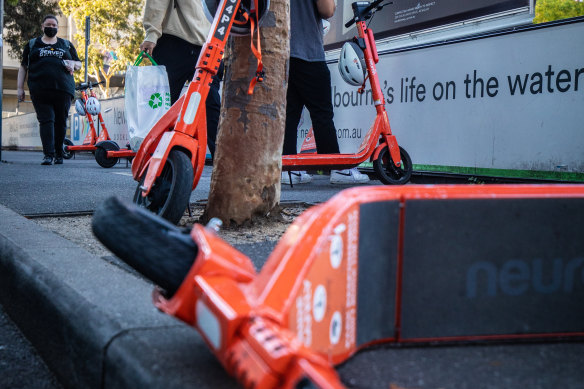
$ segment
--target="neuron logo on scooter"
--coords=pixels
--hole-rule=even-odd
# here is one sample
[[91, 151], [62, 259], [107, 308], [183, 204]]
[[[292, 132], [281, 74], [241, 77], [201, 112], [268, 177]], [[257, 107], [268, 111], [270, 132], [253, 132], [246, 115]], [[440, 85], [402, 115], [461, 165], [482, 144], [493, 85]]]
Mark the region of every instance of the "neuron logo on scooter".
[[567, 261], [557, 258], [544, 264], [544, 260], [539, 258], [531, 261], [513, 259], [505, 262], [499, 267], [495, 263], [488, 261], [477, 262], [468, 268], [466, 275], [466, 298], [471, 299], [481, 296], [494, 297], [500, 294], [508, 296], [522, 296], [531, 290], [539, 294], [550, 294], [560, 292], [568, 294], [574, 292], [575, 288], [584, 288], [584, 257], [579, 257]]

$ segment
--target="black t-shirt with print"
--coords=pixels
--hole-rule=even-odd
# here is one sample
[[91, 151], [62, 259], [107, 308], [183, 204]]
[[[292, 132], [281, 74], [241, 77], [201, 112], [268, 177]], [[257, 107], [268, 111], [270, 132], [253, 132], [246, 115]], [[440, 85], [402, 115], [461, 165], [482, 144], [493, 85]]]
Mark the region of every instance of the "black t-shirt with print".
[[66, 69], [62, 60], [70, 60], [79, 61], [76, 50], [71, 43], [67, 44], [65, 40], [58, 38], [57, 43], [53, 44], [44, 43], [41, 38], [36, 38], [31, 51], [28, 41], [24, 48], [21, 63], [24, 67], [28, 67], [28, 86], [31, 93], [42, 90], [59, 90], [69, 93], [73, 98], [75, 93], [75, 86], [74, 77]]

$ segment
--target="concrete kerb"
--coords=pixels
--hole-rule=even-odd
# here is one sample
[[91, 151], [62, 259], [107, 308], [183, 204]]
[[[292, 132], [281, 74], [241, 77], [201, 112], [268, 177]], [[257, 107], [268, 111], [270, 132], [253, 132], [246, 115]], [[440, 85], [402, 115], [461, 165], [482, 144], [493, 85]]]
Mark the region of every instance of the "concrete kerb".
[[151, 303], [152, 284], [91, 254], [67, 240], [49, 231], [0, 204], [0, 302], [34, 346], [65, 388], [106, 388], [164, 387], [231, 388], [236, 387], [235, 381], [228, 377], [195, 331], [184, 324], [157, 311]]

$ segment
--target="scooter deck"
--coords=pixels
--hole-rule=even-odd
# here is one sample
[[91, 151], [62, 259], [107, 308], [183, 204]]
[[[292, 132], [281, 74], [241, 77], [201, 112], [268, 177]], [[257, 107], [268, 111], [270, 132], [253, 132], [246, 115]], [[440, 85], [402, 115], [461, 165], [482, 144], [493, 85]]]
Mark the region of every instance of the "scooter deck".
[[258, 304], [283, 315], [283, 323], [307, 346], [325, 356], [334, 363], [341, 363], [359, 349], [378, 342], [407, 343], [523, 339], [584, 336], [584, 310], [581, 306], [584, 296], [584, 240], [580, 238], [584, 223], [584, 185], [549, 186], [414, 186], [395, 188], [362, 188], [346, 190], [329, 201], [306, 212], [287, 231], [254, 282], [253, 290], [258, 290]]
[[[249, 259], [212, 234], [206, 238], [202, 228], [195, 227], [191, 235], [200, 247], [199, 256], [176, 294], [168, 301], [158, 294], [154, 300], [160, 309], [197, 327], [222, 361], [237, 327], [251, 318], [263, 318], [292, 333], [306, 347], [333, 364], [342, 363], [360, 349], [382, 341], [397, 344], [438, 342], [534, 339], [566, 337], [584, 337], [584, 310], [581, 306], [584, 296], [584, 241], [580, 238], [584, 223], [584, 185], [412, 186], [402, 187], [364, 187], [345, 190], [330, 200], [303, 213], [288, 229], [258, 275]], [[199, 308], [202, 301], [205, 308], [203, 317]]]
[[96, 150], [96, 146], [94, 145], [75, 145], [71, 146], [66, 146], [66, 150], [69, 151], [94, 151]]
[[356, 154], [332, 154], [328, 155], [324, 154], [310, 154], [300, 154], [291, 156], [285, 155], [282, 156], [282, 171], [307, 170], [319, 170], [342, 169], [355, 167], [369, 159], [370, 155], [364, 153]]
[[134, 157], [137, 153], [131, 150], [118, 150], [116, 151], [107, 151], [107, 158], [117, 158], [130, 157]]

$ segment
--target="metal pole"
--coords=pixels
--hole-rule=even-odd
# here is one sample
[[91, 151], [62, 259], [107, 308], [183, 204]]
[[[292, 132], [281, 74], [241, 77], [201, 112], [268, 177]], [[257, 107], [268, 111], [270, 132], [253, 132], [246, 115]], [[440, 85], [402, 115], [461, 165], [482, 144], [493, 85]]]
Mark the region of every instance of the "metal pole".
[[0, 0], [0, 90], [2, 93], [2, 97], [0, 97], [0, 164], [2, 161], [2, 113], [3, 107], [2, 102], [4, 94], [3, 93], [3, 34], [3, 30], [4, 8], [4, 0]]
[[88, 50], [90, 38], [90, 17], [86, 15], [85, 30], [85, 65], [84, 78], [84, 82], [87, 83], [88, 81]]

